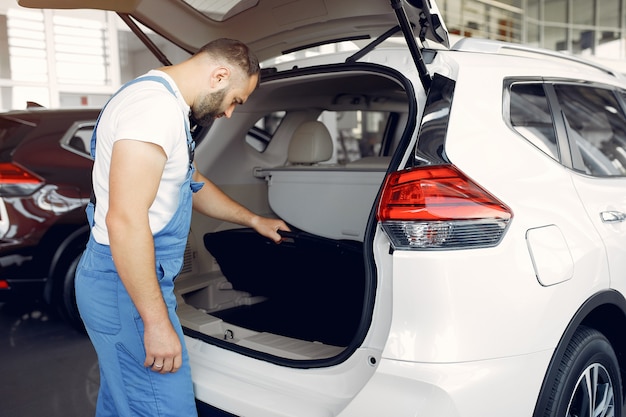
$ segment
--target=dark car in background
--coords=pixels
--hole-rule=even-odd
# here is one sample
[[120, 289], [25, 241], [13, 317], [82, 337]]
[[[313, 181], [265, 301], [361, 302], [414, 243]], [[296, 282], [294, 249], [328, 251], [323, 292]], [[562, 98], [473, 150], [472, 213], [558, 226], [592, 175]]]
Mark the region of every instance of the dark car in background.
[[0, 113], [0, 302], [29, 302], [41, 300], [55, 307], [60, 314], [71, 323], [80, 328], [81, 322], [76, 309], [74, 297], [74, 271], [88, 236], [88, 227], [84, 210], [91, 193], [91, 174], [92, 160], [89, 155], [89, 142], [100, 109], [92, 108], [61, 109], [30, 108]]

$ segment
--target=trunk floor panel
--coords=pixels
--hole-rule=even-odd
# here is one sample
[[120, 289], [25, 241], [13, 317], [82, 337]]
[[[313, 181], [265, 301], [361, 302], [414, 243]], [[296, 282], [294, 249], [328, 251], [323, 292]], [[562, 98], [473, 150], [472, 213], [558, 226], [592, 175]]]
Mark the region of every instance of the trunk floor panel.
[[364, 264], [360, 242], [330, 240], [301, 232], [291, 233], [288, 240], [275, 244], [250, 229], [237, 229], [204, 235], [204, 242], [206, 247], [216, 259], [224, 275], [231, 283], [234, 289], [269, 298], [258, 304], [237, 307], [210, 313], [228, 323], [260, 332], [266, 332], [299, 339], [338, 346], [347, 346], [357, 332], [364, 300]]

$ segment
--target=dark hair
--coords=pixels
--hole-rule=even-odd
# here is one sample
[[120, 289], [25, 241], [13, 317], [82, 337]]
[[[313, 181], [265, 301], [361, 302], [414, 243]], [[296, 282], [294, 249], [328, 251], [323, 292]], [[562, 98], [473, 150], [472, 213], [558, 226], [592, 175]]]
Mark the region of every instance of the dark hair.
[[203, 53], [208, 53], [209, 55], [223, 57], [230, 63], [239, 67], [249, 76], [258, 75], [260, 72], [260, 67], [258, 59], [255, 54], [251, 51], [247, 45], [240, 41], [226, 38], [219, 38], [208, 43], [202, 47], [200, 49], [196, 54]]

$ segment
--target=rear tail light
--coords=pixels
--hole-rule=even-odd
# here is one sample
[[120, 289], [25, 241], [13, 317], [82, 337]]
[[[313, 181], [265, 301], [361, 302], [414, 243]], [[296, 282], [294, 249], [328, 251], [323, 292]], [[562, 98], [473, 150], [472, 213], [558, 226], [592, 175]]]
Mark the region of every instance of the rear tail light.
[[23, 196], [31, 194], [41, 187], [44, 183], [42, 179], [19, 165], [12, 163], [0, 163], [0, 197]]
[[395, 249], [422, 250], [459, 249], [496, 246], [502, 238], [512, 217], [512, 212], [507, 206], [471, 180], [452, 165], [420, 167], [392, 173], [386, 178], [378, 208], [377, 217]]

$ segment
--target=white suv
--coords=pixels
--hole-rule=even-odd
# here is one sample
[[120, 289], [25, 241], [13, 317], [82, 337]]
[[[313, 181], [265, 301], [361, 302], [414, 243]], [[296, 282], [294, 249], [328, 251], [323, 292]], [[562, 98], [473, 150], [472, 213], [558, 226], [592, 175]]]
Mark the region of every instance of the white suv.
[[[236, 37], [250, 44], [262, 59], [342, 39], [360, 47], [291, 61], [276, 59], [264, 69], [261, 86], [230, 120], [217, 120], [196, 148], [197, 167], [235, 199], [262, 215], [282, 217], [293, 229], [278, 246], [250, 231], [197, 215], [193, 220], [184, 269], [177, 281], [179, 315], [184, 326], [200, 411], [213, 407], [238, 416], [342, 417], [355, 416], [515, 417], [622, 416], [626, 360], [626, 83], [619, 75], [599, 66], [563, 55], [494, 42], [464, 38], [450, 48], [444, 24], [432, 1], [245, 0], [219, 17], [202, 9], [212, 2], [154, 0], [124, 5], [123, 11], [190, 51], [216, 36]], [[404, 33], [404, 42], [392, 37]]]

